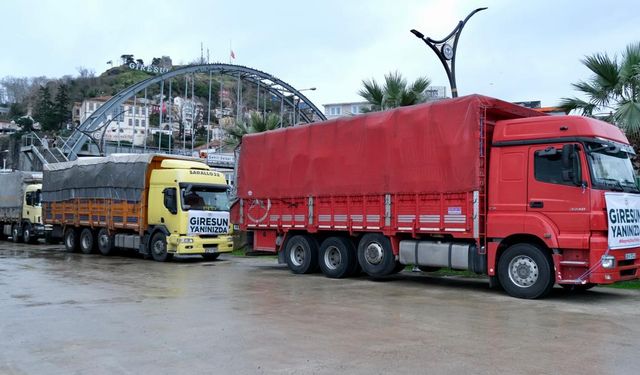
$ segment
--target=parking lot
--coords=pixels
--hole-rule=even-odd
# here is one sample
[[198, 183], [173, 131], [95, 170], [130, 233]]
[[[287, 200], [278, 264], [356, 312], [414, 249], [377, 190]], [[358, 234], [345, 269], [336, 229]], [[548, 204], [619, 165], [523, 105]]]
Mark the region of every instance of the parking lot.
[[0, 374], [229, 373], [325, 374], [346, 373], [369, 374], [385, 373], [582, 374], [636, 374], [640, 359], [637, 354], [640, 343], [640, 292], [598, 287], [583, 294], [570, 294], [558, 288], [545, 300], [531, 301], [515, 299], [490, 288], [484, 279], [439, 278], [405, 271], [385, 281], [372, 281], [365, 277], [342, 280], [327, 279], [321, 275], [295, 276], [273, 258], [223, 256], [216, 262], [204, 262], [197, 258], [185, 258], [162, 264], [132, 256], [109, 257], [65, 253], [61, 246], [29, 245], [0, 242]]

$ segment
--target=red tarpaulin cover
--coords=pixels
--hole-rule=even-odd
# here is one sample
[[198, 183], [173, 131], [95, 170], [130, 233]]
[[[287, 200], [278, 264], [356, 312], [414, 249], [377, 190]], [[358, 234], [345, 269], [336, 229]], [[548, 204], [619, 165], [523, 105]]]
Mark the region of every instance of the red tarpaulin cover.
[[242, 142], [238, 171], [238, 198], [276, 198], [337, 195], [360, 195], [394, 193], [429, 193], [473, 191], [479, 189], [480, 119], [485, 110], [491, 119], [530, 117], [542, 114], [523, 107], [480, 95], [460, 97], [386, 111], [350, 117], [245, 136]]

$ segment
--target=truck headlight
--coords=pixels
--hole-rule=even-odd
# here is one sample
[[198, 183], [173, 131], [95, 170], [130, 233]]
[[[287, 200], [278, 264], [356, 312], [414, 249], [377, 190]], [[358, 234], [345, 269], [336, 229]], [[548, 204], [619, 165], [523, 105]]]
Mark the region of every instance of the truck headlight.
[[189, 244], [194, 243], [194, 239], [192, 238], [186, 237], [182, 237], [184, 238], [178, 238], [178, 243], [182, 243]]
[[614, 268], [615, 264], [615, 257], [610, 255], [603, 255], [601, 258], [601, 267], [609, 269]]

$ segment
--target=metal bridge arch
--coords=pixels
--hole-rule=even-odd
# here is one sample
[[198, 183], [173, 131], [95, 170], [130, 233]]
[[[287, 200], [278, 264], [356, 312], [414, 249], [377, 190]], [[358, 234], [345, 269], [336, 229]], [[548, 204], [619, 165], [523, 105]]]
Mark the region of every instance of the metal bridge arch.
[[324, 115], [310, 100], [289, 84], [268, 73], [244, 66], [229, 64], [203, 64], [187, 66], [145, 79], [119, 92], [97, 109], [82, 123], [76, 128], [65, 144], [64, 151], [70, 159], [75, 159], [85, 143], [90, 140], [87, 134], [98, 130], [103, 122], [107, 121], [107, 116], [126, 102], [132, 96], [150, 86], [181, 75], [192, 73], [204, 73], [213, 72], [221, 74], [237, 74], [240, 79], [254, 83], [280, 99], [289, 106], [295, 107], [294, 98], [298, 98], [298, 106], [303, 103], [312, 110], [312, 117], [300, 110], [301, 119], [308, 123], [313, 121], [313, 115], [322, 120], [327, 120]]

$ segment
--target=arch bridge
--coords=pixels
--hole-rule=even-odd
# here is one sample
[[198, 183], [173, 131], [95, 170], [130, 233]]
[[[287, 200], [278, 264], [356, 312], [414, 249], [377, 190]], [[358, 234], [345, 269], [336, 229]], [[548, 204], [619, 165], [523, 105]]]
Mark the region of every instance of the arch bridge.
[[[211, 99], [211, 83], [214, 75], [224, 75], [238, 78], [238, 87], [244, 81], [256, 86], [258, 98], [261, 93], [280, 100], [280, 126], [283, 126], [283, 113], [286, 108], [291, 108], [293, 113], [293, 124], [301, 123], [308, 123], [318, 120], [326, 120], [324, 114], [302, 93], [291, 85], [268, 73], [244, 66], [229, 64], [203, 64], [185, 66], [151, 77], [134, 84], [118, 93], [99, 107], [84, 121], [80, 124], [66, 141], [60, 147], [62, 152], [71, 160], [76, 159], [81, 151], [86, 148], [89, 154], [107, 153], [93, 137], [96, 132], [105, 131], [111, 121], [119, 115], [118, 111], [127, 102], [141, 92], [154, 85], [160, 85], [160, 108], [163, 108], [165, 81], [169, 81], [169, 97], [171, 97], [171, 80], [178, 76], [201, 73], [209, 73], [209, 126], [210, 128]], [[145, 146], [147, 141], [147, 129], [145, 129]], [[188, 88], [185, 88], [185, 97], [188, 98]], [[259, 98], [255, 103], [259, 110]], [[162, 129], [162, 121], [159, 121], [159, 129]], [[160, 144], [157, 151], [166, 152], [161, 150]], [[243, 99], [238, 95], [238, 101]], [[263, 101], [267, 99], [264, 95]]]

